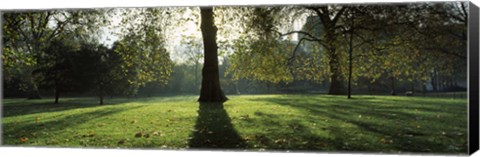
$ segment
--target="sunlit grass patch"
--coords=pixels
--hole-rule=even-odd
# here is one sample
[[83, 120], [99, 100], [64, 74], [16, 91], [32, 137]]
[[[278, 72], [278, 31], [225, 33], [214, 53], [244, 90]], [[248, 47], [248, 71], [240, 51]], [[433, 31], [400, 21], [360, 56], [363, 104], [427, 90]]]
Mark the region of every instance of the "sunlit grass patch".
[[343, 96], [317, 95], [240, 95], [238, 96], [228, 96], [230, 100], [223, 104], [223, 108], [200, 108], [195, 96], [184, 96], [137, 98], [128, 99], [124, 98], [106, 99], [107, 105], [98, 105], [95, 98], [74, 98], [64, 99], [56, 106], [49, 100], [37, 100], [7, 99], [3, 101], [3, 144], [8, 145], [35, 146], [131, 148], [159, 148], [168, 149], [199, 148], [224, 148], [258, 150], [344, 151], [393, 152], [427, 152], [450, 153], [467, 153], [467, 111], [466, 100], [437, 98], [386, 96], [354, 96], [354, 99], [347, 99]]

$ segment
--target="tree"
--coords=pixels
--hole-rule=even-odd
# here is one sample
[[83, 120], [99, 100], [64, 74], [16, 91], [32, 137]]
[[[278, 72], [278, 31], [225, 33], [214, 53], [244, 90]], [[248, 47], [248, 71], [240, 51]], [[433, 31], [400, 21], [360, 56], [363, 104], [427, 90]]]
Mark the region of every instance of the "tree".
[[204, 66], [202, 70], [202, 83], [200, 95], [198, 102], [224, 102], [228, 99], [224, 94], [220, 86], [219, 76], [218, 61], [218, 52], [216, 40], [217, 29], [214, 22], [213, 7], [200, 7], [201, 19], [201, 28], [204, 46]]
[[[35, 69], [39, 60], [44, 53], [43, 51], [51, 42], [64, 36], [73, 34], [78, 37], [91, 38], [95, 35], [98, 28], [110, 22], [104, 18], [108, 11], [104, 10], [79, 10], [75, 11], [65, 10], [48, 10], [44, 11], [12, 12], [3, 13], [5, 25], [4, 24], [3, 30], [5, 37], [9, 39], [5, 41], [9, 48], [5, 47], [4, 50], [15, 53], [5, 53], [4, 58], [11, 58], [14, 56], [22, 57], [15, 59], [29, 64], [22, 70], [29, 75], [25, 75], [29, 81], [29, 98], [40, 98], [40, 95], [37, 84], [34, 80], [32, 73]], [[6, 61], [14, 61], [10, 59]], [[15, 54], [22, 54], [20, 55], [12, 55]]]
[[74, 57], [74, 68], [76, 72], [75, 75], [75, 82], [82, 85], [76, 88], [76, 92], [87, 91], [94, 91], [98, 97], [100, 106], [104, 104], [104, 96], [107, 94], [114, 94], [114, 91], [118, 91], [122, 90], [126, 83], [124, 82], [125, 80], [121, 79], [121, 71], [119, 67], [121, 67], [123, 62], [118, 54], [114, 52], [113, 48], [111, 49], [97, 43], [82, 43], [81, 47], [77, 52]]
[[41, 88], [52, 89], [54, 90], [55, 104], [58, 104], [60, 95], [73, 90], [79, 90], [75, 87], [80, 87], [75, 80], [75, 74], [81, 72], [73, 67], [75, 56], [76, 51], [78, 51], [78, 45], [75, 45], [75, 42], [68, 40], [54, 40], [49, 45], [44, 51], [45, 55], [39, 56], [37, 64], [40, 66], [32, 72], [37, 79]]
[[344, 88], [342, 71], [340, 61], [340, 54], [337, 49], [339, 45], [338, 44], [339, 29], [338, 25], [340, 20], [347, 8], [346, 6], [306, 6], [305, 9], [309, 10], [315, 13], [316, 17], [321, 21], [321, 25], [317, 26], [322, 28], [325, 32], [322, 37], [314, 36], [307, 32], [301, 31], [293, 31], [280, 35], [283, 36], [293, 34], [301, 34], [305, 35], [301, 40], [300, 38], [299, 44], [304, 40], [310, 41], [314, 41], [319, 43], [325, 48], [328, 60], [330, 76], [330, 87], [328, 93], [331, 94], [341, 94], [345, 93]]
[[157, 82], [162, 84], [166, 84], [172, 70], [173, 63], [169, 53], [165, 47], [166, 31], [172, 26], [168, 26], [172, 8], [163, 8], [159, 9], [155, 8], [145, 8], [143, 9], [128, 9], [122, 10], [122, 31], [121, 38], [114, 46], [114, 52], [121, 58], [120, 75], [119, 77], [123, 79], [126, 84], [124, 84], [123, 94], [129, 95], [133, 96], [137, 94], [139, 88], [150, 82]]
[[194, 82], [193, 86], [196, 91], [200, 85], [199, 76], [198, 71], [199, 73], [199, 66], [201, 66], [201, 59], [205, 57], [201, 49], [203, 49], [203, 45], [201, 45], [201, 41], [197, 41], [195, 37], [193, 36], [184, 37], [182, 43], [187, 46], [186, 50], [182, 53], [185, 55], [186, 60], [189, 64], [193, 64], [193, 69], [192, 69], [194, 77]]

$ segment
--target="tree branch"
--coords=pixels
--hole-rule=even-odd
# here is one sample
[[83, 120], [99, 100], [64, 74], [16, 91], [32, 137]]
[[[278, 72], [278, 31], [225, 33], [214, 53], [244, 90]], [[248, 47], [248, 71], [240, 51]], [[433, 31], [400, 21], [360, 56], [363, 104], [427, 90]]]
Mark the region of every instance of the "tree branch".
[[343, 11], [344, 13], [347, 8], [348, 7], [346, 7], [342, 7], [338, 13], [337, 11], [337, 13], [334, 17], [332, 21], [335, 25], [339, 19], [339, 17], [343, 15]]

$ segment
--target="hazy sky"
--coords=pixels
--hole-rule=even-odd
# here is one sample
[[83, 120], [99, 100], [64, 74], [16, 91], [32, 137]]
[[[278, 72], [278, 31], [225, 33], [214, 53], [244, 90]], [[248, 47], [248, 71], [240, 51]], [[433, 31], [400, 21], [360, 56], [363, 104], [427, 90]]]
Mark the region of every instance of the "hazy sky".
[[[201, 33], [198, 25], [196, 25], [194, 21], [189, 21], [182, 25], [174, 28], [174, 30], [170, 30], [168, 36], [166, 43], [167, 45], [166, 49], [170, 52], [171, 59], [176, 62], [184, 62], [185, 58], [182, 54], [187, 50], [186, 46], [181, 44], [183, 36], [194, 36], [197, 38], [196, 41], [202, 41]], [[120, 30], [114, 27], [115, 28], [102, 28], [103, 34], [100, 38], [100, 42], [110, 47], [115, 41], [120, 38], [112, 32], [119, 32]], [[302, 19], [301, 20], [295, 21], [293, 25], [293, 30], [300, 30], [306, 20]], [[119, 26], [121, 21], [121, 16], [113, 16], [111, 26]], [[239, 33], [231, 32], [227, 38], [232, 39], [238, 38]], [[186, 10], [183, 16], [191, 16], [193, 10]], [[297, 40], [297, 35], [293, 34], [291, 39]], [[217, 35], [219, 39], [222, 36]], [[203, 51], [202, 49], [198, 51]]]

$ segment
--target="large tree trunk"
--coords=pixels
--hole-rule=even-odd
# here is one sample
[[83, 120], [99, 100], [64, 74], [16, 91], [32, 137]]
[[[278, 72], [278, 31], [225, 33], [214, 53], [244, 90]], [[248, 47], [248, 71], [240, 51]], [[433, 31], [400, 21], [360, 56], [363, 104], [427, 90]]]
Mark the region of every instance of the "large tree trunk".
[[219, 78], [218, 57], [217, 50], [216, 35], [217, 29], [214, 24], [213, 13], [213, 7], [204, 7], [200, 8], [201, 12], [201, 29], [203, 38], [204, 48], [204, 66], [202, 70], [202, 80], [199, 102], [224, 102], [228, 100], [221, 89]]
[[336, 46], [334, 42], [336, 36], [332, 33], [327, 33], [328, 44], [329, 46], [328, 50], [329, 62], [331, 77], [331, 82], [328, 95], [329, 94], [336, 95], [340, 95], [345, 94], [345, 87], [344, 87], [342, 75], [340, 67], [339, 57], [336, 51]]
[[[346, 9], [346, 7], [342, 7], [336, 14], [331, 12], [328, 7], [324, 6], [317, 8], [311, 9], [314, 10], [318, 16], [323, 26], [321, 29], [325, 30], [325, 36], [327, 55], [329, 60], [330, 72], [331, 73], [330, 78], [330, 86], [328, 94], [338, 95], [345, 94], [344, 79], [342, 76], [341, 67], [339, 59], [339, 55], [336, 49], [337, 45], [336, 44], [337, 36], [336, 32], [338, 19], [343, 15], [343, 13]], [[334, 15], [333, 17], [330, 15]]]

